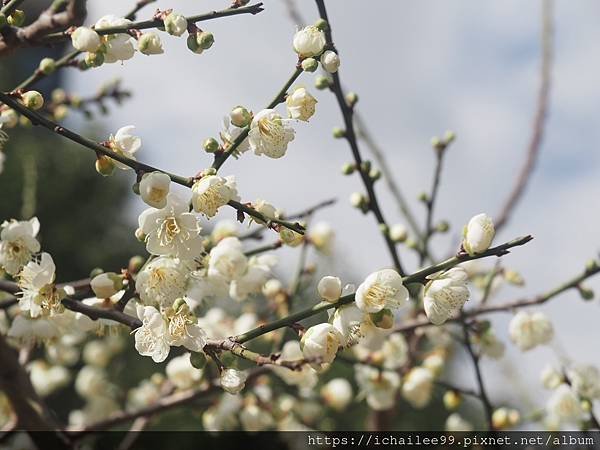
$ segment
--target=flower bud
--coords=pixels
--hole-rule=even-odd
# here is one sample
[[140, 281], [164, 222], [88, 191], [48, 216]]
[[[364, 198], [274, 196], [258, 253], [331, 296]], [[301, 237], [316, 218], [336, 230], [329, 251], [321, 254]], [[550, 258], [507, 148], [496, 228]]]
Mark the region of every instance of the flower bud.
[[440, 221], [436, 226], [435, 228], [437, 232], [441, 233], [445, 233], [449, 230], [450, 226], [448, 222], [446, 221]]
[[7, 20], [8, 24], [14, 27], [20, 27], [24, 24], [26, 16], [23, 10], [16, 9], [8, 16]]
[[329, 323], [322, 323], [311, 327], [306, 331], [301, 340], [300, 344], [304, 357], [308, 360], [313, 360], [310, 365], [317, 371], [325, 370], [333, 361], [342, 342], [342, 337], [338, 330]]
[[123, 278], [115, 273], [111, 272], [107, 272], [96, 276], [91, 280], [90, 285], [96, 297], [101, 298], [109, 298], [115, 294], [123, 288]]
[[517, 272], [513, 270], [508, 269], [504, 271], [503, 276], [504, 274], [504, 279], [510, 284], [514, 285], [515, 286], [524, 286], [525, 282], [522, 276]]
[[132, 186], [132, 190], [135, 195], [140, 195], [140, 183], [138, 182], [134, 182]]
[[355, 165], [350, 163], [347, 163], [342, 166], [342, 174], [347, 175], [349, 175], [353, 173], [355, 169]]
[[30, 109], [34, 110], [38, 110], [43, 106], [44, 102], [43, 96], [37, 91], [32, 90], [24, 93], [21, 96], [21, 101], [23, 105]]
[[349, 107], [353, 107], [358, 101], [358, 96], [357, 94], [353, 92], [350, 92], [346, 94], [345, 98], [346, 102]]
[[342, 285], [341, 280], [337, 277], [329, 276], [325, 276], [318, 282], [317, 290], [321, 298], [327, 301], [332, 303], [336, 302], [341, 297], [342, 289]]
[[304, 238], [301, 234], [287, 228], [283, 227], [279, 230], [279, 235], [282, 242], [291, 247], [296, 247], [302, 243]]
[[369, 178], [373, 181], [377, 181], [381, 176], [381, 171], [378, 169], [371, 169], [373, 170], [369, 171]]
[[186, 43], [189, 50], [197, 54], [200, 54], [205, 50], [198, 44], [197, 39], [197, 33], [193, 33], [188, 35]]
[[164, 27], [166, 32], [172, 35], [177, 36], [181, 36], [187, 29], [188, 24], [186, 18], [182, 15], [171, 12], [164, 20]]
[[514, 409], [510, 409], [502, 407], [495, 410], [492, 415], [492, 425], [494, 429], [499, 430], [505, 429], [515, 425], [520, 421], [520, 415], [518, 411]]
[[370, 313], [369, 315], [372, 322], [377, 328], [385, 329], [389, 329], [393, 327], [395, 319], [393, 312], [389, 309], [382, 309], [381, 311], [374, 313]]
[[105, 176], [109, 176], [113, 174], [115, 170], [115, 165], [112, 159], [104, 155], [102, 155], [97, 158], [95, 165], [96, 170], [100, 175]]
[[403, 224], [394, 224], [390, 229], [389, 233], [390, 239], [394, 242], [405, 242], [408, 236], [408, 232], [406, 228]]
[[167, 196], [169, 192], [171, 180], [169, 176], [164, 173], [156, 171], [157, 172], [148, 173], [144, 174], [139, 184], [140, 195], [143, 201], [150, 206], [159, 209], [164, 208], [167, 202]]
[[14, 109], [10, 108], [3, 110], [0, 114], [0, 122], [4, 124], [8, 128], [13, 128], [18, 124], [19, 120], [19, 115]]
[[164, 52], [160, 38], [157, 33], [153, 32], [149, 32], [143, 34], [138, 40], [138, 50], [142, 53], [146, 55], [163, 54]]
[[321, 75], [320, 75], [315, 78], [315, 87], [320, 90], [322, 90], [328, 88], [331, 84], [331, 82], [329, 78], [325, 76]]
[[332, 133], [334, 138], [338, 139], [341, 138], [345, 137], [345, 131], [341, 128], [337, 127], [335, 128], [334, 128]]
[[340, 65], [340, 59], [338, 55], [334, 51], [328, 50], [321, 55], [320, 60], [324, 70], [330, 73], [336, 73]]
[[352, 206], [357, 208], [361, 208], [365, 205], [367, 200], [365, 196], [361, 193], [357, 192], [355, 192], [351, 194], [350, 198], [350, 202]]
[[326, 44], [326, 39], [323, 31], [314, 26], [308, 26], [296, 32], [293, 39], [293, 47], [300, 58], [312, 57], [320, 55], [323, 51]]
[[463, 248], [471, 256], [483, 252], [489, 248], [496, 232], [491, 218], [483, 213], [477, 215], [470, 219], [469, 223], [465, 227], [463, 233]]
[[455, 140], [456, 136], [454, 132], [450, 130], [447, 130], [444, 135], [444, 141], [446, 146], [447, 146], [453, 142]]
[[585, 267], [587, 272], [592, 272], [598, 270], [599, 266], [598, 262], [595, 260], [590, 260], [586, 262], [586, 266]]
[[48, 75], [52, 73], [56, 70], [56, 63], [54, 59], [52, 58], [44, 58], [40, 61], [39, 68], [40, 72], [41, 72], [46, 75]]
[[145, 242], [146, 238], [146, 235], [141, 228], [137, 228], [135, 232], [135, 236], [137, 240], [141, 242]]
[[588, 300], [592, 300], [594, 297], [594, 291], [591, 289], [582, 286], [578, 286], [578, 290], [582, 299], [587, 301]]
[[352, 386], [345, 378], [335, 378], [326, 383], [321, 389], [320, 393], [326, 405], [337, 411], [344, 411], [352, 400], [353, 396]]
[[219, 145], [218, 141], [214, 138], [210, 137], [205, 140], [202, 145], [203, 145], [204, 150], [208, 153], [214, 153], [219, 150]]
[[302, 69], [306, 72], [314, 72], [317, 70], [318, 66], [318, 62], [316, 59], [312, 58], [307, 58], [302, 61], [301, 65]]
[[89, 67], [97, 67], [101, 66], [104, 62], [105, 61], [105, 57], [103, 53], [102, 52], [98, 52], [92, 53], [93, 52], [89, 52], [85, 55], [84, 60], [85, 64]]
[[92, 52], [92, 53], [96, 52], [100, 49], [102, 42], [100, 37], [97, 32], [87, 27], [82, 27], [77, 28], [71, 35], [72, 44], [74, 48], [80, 51]]
[[429, 195], [425, 192], [421, 192], [418, 196], [417, 198], [420, 202], [425, 203], [427, 203], [429, 200]]
[[430, 144], [434, 150], [440, 151], [444, 149], [445, 145], [445, 144], [439, 137], [435, 136], [431, 138], [430, 143]]
[[286, 105], [289, 117], [296, 120], [307, 121], [314, 115], [317, 101], [304, 87], [298, 87], [286, 97]]
[[92, 269], [89, 276], [91, 277], [89, 278], [93, 278], [105, 272], [104, 271], [102, 268], [101, 268], [97, 267], [93, 269]]
[[235, 106], [230, 113], [230, 119], [232, 124], [237, 127], [242, 128], [247, 126], [251, 123], [252, 119], [252, 115], [250, 113], [245, 107], [241, 106]]
[[199, 46], [201, 48], [204, 50], [208, 49], [213, 45], [214, 41], [214, 36], [211, 32], [205, 31], [201, 31], [203, 32], [198, 33], [196, 39]]
[[322, 31], [327, 31], [327, 30], [329, 27], [327, 21], [321, 18], [322, 19], [319, 19], [315, 22], [314, 27]]
[[451, 411], [456, 409], [460, 406], [462, 402], [462, 398], [461, 394], [454, 390], [446, 391], [443, 397], [443, 402], [446, 408]]
[[69, 109], [66, 105], [59, 105], [55, 107], [53, 112], [53, 116], [56, 121], [61, 121], [65, 119], [68, 115], [70, 110]]
[[145, 264], [146, 260], [143, 256], [137, 255], [135, 255], [129, 259], [128, 266], [128, 270], [129, 272], [134, 274], [138, 273], [143, 266]]
[[222, 370], [220, 378], [220, 383], [222, 388], [227, 392], [234, 395], [239, 393], [245, 386], [245, 382], [247, 378], [247, 374], [245, 372], [234, 369], [229, 368]]
[[207, 362], [207, 359], [205, 354], [201, 352], [191, 352], [190, 357], [190, 362], [193, 367], [197, 369], [202, 369], [206, 366]]

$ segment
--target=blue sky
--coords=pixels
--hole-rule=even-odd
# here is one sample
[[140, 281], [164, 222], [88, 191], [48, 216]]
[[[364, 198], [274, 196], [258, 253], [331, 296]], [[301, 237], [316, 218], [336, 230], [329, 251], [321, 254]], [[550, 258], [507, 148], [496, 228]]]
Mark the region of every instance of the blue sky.
[[[393, 1], [329, 0], [328, 5], [335, 38], [342, 60], [340, 72], [344, 84], [360, 95], [358, 107], [387, 154], [402, 189], [411, 200], [430, 185], [433, 156], [428, 144], [430, 137], [451, 128], [459, 136], [449, 153], [436, 217], [451, 220], [455, 234], [474, 213], [496, 214], [521, 163], [528, 142], [538, 85], [541, 1], [510, 0], [499, 2], [461, 1]], [[266, 0], [266, 11], [256, 17], [243, 16], [206, 22], [204, 27], [215, 34], [215, 46], [200, 56], [187, 51], [185, 40], [162, 35], [166, 55], [149, 57], [139, 55], [124, 64], [106, 65], [86, 73], [69, 71], [69, 81], [80, 94], [91, 93], [102, 81], [119, 76], [135, 97], [100, 123], [109, 132], [133, 123], [145, 142], [138, 159], [187, 176], [211, 164], [199, 145], [205, 137], [217, 135], [223, 117], [233, 105], [243, 104], [257, 111], [267, 104], [290, 74], [296, 61], [290, 46], [295, 27], [287, 18], [283, 1]], [[497, 301], [543, 292], [582, 271], [585, 260], [598, 255], [600, 215], [598, 211], [600, 160], [599, 151], [600, 65], [598, 58], [600, 4], [591, 0], [571, 2], [556, 2], [556, 48], [550, 116], [541, 156], [525, 198], [496, 242], [531, 232], [536, 240], [505, 258], [505, 265], [521, 272], [527, 278], [527, 287], [520, 291], [503, 289]], [[317, 113], [308, 125], [301, 124], [285, 158], [279, 161], [247, 154], [237, 161], [229, 161], [221, 172], [236, 175], [243, 200], [263, 198], [290, 212], [333, 196], [340, 200], [336, 206], [321, 213], [318, 218], [336, 224], [338, 252], [357, 274], [367, 274], [391, 263], [372, 218], [361, 215], [348, 204], [349, 193], [362, 190], [357, 177], [341, 177], [339, 169], [350, 157], [346, 142], [331, 139], [331, 129], [342, 122], [332, 95], [317, 91]], [[600, 363], [590, 339], [599, 337], [586, 331], [596, 327], [597, 302], [584, 304], [573, 291], [542, 308], [553, 317], [557, 334], [556, 345], [566, 349], [577, 361]], [[543, 364], [555, 358], [552, 347], [521, 354], [511, 349], [506, 362], [488, 362], [483, 370], [500, 381], [504, 369], [527, 367], [529, 383], [536, 383]], [[188, 14], [223, 8], [225, 1], [171, 1], [154, 4]], [[123, 1], [90, 2], [90, 19], [123, 11]], [[403, 222], [383, 184], [378, 189], [389, 223]], [[313, 1], [299, 2], [303, 15], [312, 21], [317, 18]], [[499, 399], [514, 392], [511, 386], [498, 382], [495, 395]], [[510, 315], [506, 314], [495, 319], [503, 337]], [[435, 240], [441, 254], [449, 246], [443, 237]], [[312, 87], [313, 76], [305, 74], [298, 83]], [[144, 207], [138, 200], [131, 203], [135, 214]], [[425, 214], [415, 201], [411, 201], [420, 218]], [[416, 262], [403, 254], [410, 268]], [[599, 281], [588, 283], [600, 291]], [[141, 17], [150, 16], [153, 5]], [[223, 215], [234, 219], [232, 210]], [[533, 396], [543, 396], [535, 387]]]

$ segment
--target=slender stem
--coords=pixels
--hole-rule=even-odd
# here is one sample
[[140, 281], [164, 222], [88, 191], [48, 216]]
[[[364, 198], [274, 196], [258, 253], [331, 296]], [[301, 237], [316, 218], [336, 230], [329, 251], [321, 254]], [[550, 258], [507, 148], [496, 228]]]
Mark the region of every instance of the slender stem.
[[3, 6], [0, 10], [0, 14], [4, 14], [5, 16], [9, 16], [15, 10], [25, 1], [23, 0], [11, 0]]
[[[353, 117], [354, 108], [347, 104], [340, 80], [339, 71], [332, 74], [333, 83], [331, 87], [336, 97], [339, 108], [342, 114], [345, 126], [345, 132], [344, 136], [349, 144], [353, 155], [356, 167], [368, 195], [368, 202], [369, 210], [372, 211], [380, 227], [381, 232], [383, 236], [396, 269], [402, 275], [404, 275], [404, 270], [400, 261], [396, 246], [389, 236], [389, 227], [386, 222], [377, 199], [374, 188], [374, 183], [369, 174], [363, 167], [363, 161], [360, 152], [356, 135], [354, 128]], [[327, 22], [328, 26], [325, 31], [327, 46], [333, 49], [336, 49], [332, 38], [331, 27], [323, 0], [316, 0], [317, 5], [321, 18]]]
[[279, 240], [276, 241], [272, 243], [259, 247], [258, 247], [249, 251], [245, 252], [245, 256], [249, 257], [280, 248], [283, 244], [283, 242]]
[[[208, 20], [237, 15], [244, 14], [250, 14], [254, 15], [264, 11], [262, 7], [263, 3], [257, 3], [246, 7], [234, 8], [228, 8], [223, 10], [206, 13], [198, 15], [194, 15], [186, 17], [187, 23], [195, 23]], [[138, 30], [162, 27], [165, 23], [160, 19], [149, 20], [136, 22], [126, 25], [103, 28], [95, 31], [100, 35], [121, 34], [125, 34], [132, 30]], [[69, 31], [47, 34], [37, 41], [44, 44], [61, 42], [69, 38]]]
[[[77, 143], [100, 154], [111, 158], [124, 164], [133, 169], [138, 173], [161, 172], [169, 176], [173, 182], [189, 188], [194, 185], [194, 179], [190, 177], [182, 177], [140, 162], [114, 152], [110, 149], [80, 135], [48, 119], [34, 111], [27, 108], [13, 97], [7, 94], [0, 92], [0, 100], [23, 115], [29, 118], [32, 124], [42, 126], [53, 132]], [[298, 223], [292, 223], [283, 220], [267, 217], [250, 207], [233, 200], [227, 203], [240, 213], [245, 213], [266, 224], [267, 227], [272, 228], [276, 225], [280, 225], [290, 229], [300, 234], [304, 234], [304, 228]]]
[[464, 318], [461, 320], [464, 337], [464, 345], [471, 359], [473, 365], [479, 392], [480, 399], [484, 407], [488, 429], [493, 430], [492, 416], [493, 414], [493, 408], [486, 391], [480, 365], [479, 356], [475, 353], [471, 344], [468, 327]]
[[157, 0], [138, 0], [135, 5], [124, 17], [126, 19], [131, 20], [135, 20], [137, 13], [147, 5], [156, 1]]
[[553, 52], [553, 0], [544, 0], [542, 4], [542, 22], [541, 45], [542, 60], [540, 71], [540, 83], [537, 100], [537, 105], [532, 127], [531, 135], [527, 149], [526, 157], [515, 183], [495, 221], [495, 227], [498, 231], [508, 222], [513, 211], [524, 193], [541, 149], [544, 131], [548, 114], [551, 87]]
[[429, 253], [429, 241], [434, 232], [433, 225], [433, 215], [441, 178], [444, 156], [446, 152], [444, 146], [443, 148], [435, 149], [436, 159], [433, 181], [431, 191], [427, 199], [426, 204], [427, 211], [426, 216], [426, 222], [422, 240], [422, 248], [420, 252], [420, 265], [423, 265]]
[[[242, 131], [233, 142], [231, 146], [224, 151], [215, 155], [212, 167], [218, 171], [225, 162], [237, 149], [248, 136], [250, 129], [249, 125], [242, 129]], [[294, 72], [286, 82], [282, 88], [271, 102], [266, 109], [272, 109], [280, 103], [284, 101], [287, 94], [287, 91], [300, 75], [303, 71], [301, 67], [298, 64]]]

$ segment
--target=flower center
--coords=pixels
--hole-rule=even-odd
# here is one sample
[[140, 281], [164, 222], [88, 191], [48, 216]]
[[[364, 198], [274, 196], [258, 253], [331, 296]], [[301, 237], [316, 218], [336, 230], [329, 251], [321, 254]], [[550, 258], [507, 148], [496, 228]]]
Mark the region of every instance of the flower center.
[[386, 300], [396, 294], [396, 289], [388, 286], [384, 286], [380, 284], [373, 284], [368, 290], [365, 295], [365, 303], [370, 306], [378, 307], [381, 306], [385, 306]]
[[162, 245], [168, 245], [172, 243], [175, 238], [181, 231], [181, 229], [175, 217], [167, 217], [161, 224], [158, 230], [158, 236], [160, 241]]

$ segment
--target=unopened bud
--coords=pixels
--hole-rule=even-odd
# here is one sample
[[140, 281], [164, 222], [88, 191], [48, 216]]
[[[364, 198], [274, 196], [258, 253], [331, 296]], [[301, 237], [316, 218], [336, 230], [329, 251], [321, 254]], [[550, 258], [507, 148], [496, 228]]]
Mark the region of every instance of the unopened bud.
[[381, 171], [378, 169], [372, 169], [369, 173], [369, 178], [370, 176], [371, 180], [376, 181], [381, 178]]
[[592, 300], [594, 297], [594, 292], [592, 289], [581, 286], [578, 286], [578, 290], [582, 299], [586, 300]]
[[408, 232], [406, 228], [403, 224], [394, 224], [390, 229], [389, 235], [392, 241], [397, 243], [406, 241], [406, 240], [408, 236]]
[[436, 226], [436, 231], [440, 233], [445, 233], [449, 231], [450, 226], [448, 222], [446, 221], [440, 221]]
[[453, 142], [455, 140], [456, 136], [454, 132], [449, 130], [445, 132], [444, 137], [445, 145], [447, 146]]
[[37, 91], [33, 90], [23, 93], [21, 96], [21, 100], [24, 106], [30, 109], [34, 110], [38, 110], [43, 106], [44, 102], [43, 96]]
[[318, 66], [318, 62], [316, 59], [312, 58], [307, 58], [302, 61], [301, 66], [304, 71], [309, 72], [314, 72], [317, 70]]
[[233, 108], [230, 114], [231, 123], [235, 126], [241, 128], [245, 127], [249, 125], [252, 119], [252, 117], [250, 113], [245, 107], [241, 106], [236, 106], [238, 107]]
[[92, 269], [89, 276], [91, 277], [89, 278], [93, 278], [105, 272], [104, 271], [102, 268], [101, 268], [97, 267], [93, 269]]
[[346, 94], [345, 99], [348, 106], [353, 107], [358, 101], [358, 96], [357, 94], [353, 92], [350, 92]]
[[107, 272], [96, 276], [90, 281], [90, 286], [97, 298], [109, 298], [114, 295], [123, 288], [123, 277], [113, 272]]
[[296, 247], [303, 242], [303, 235], [287, 228], [283, 227], [279, 230], [279, 235], [282, 242], [291, 247]]
[[424, 203], [427, 203], [429, 200], [429, 195], [425, 192], [419, 193], [418, 200]]
[[198, 44], [203, 50], [207, 50], [208, 49], [214, 44], [214, 36], [211, 32], [205, 31], [199, 32], [196, 38]]
[[20, 27], [24, 24], [26, 16], [23, 10], [16, 9], [8, 16], [7, 21], [8, 24], [14, 27]]
[[342, 166], [342, 173], [345, 175], [349, 175], [353, 173], [355, 169], [355, 168], [354, 164], [348, 163], [347, 163]]
[[357, 208], [360, 208], [365, 204], [366, 200], [365, 196], [361, 193], [357, 192], [353, 192], [350, 197], [350, 201], [351, 205]]
[[326, 89], [330, 86], [331, 82], [329, 78], [325, 76], [321, 75], [320, 75], [315, 78], [315, 87], [320, 90]]
[[44, 58], [40, 61], [39, 68], [40, 72], [41, 72], [46, 75], [48, 75], [52, 73], [56, 70], [56, 63], [54, 59], [52, 58]]
[[102, 155], [97, 158], [95, 165], [96, 170], [100, 175], [105, 176], [109, 176], [113, 174], [115, 170], [115, 166], [113, 160], [105, 155]]
[[337, 139], [345, 137], [345, 131], [341, 128], [337, 127], [333, 129], [333, 137]]
[[135, 232], [135, 236], [137, 240], [141, 242], [145, 242], [146, 238], [146, 234], [144, 232], [141, 228], [137, 228]]
[[204, 353], [200, 352], [191, 352], [190, 357], [190, 361], [192, 366], [197, 369], [202, 369], [206, 366], [207, 362], [207, 359]]
[[504, 271], [504, 279], [510, 284], [517, 286], [522, 286], [526, 283], [525, 282], [522, 276], [517, 272], [513, 270], [508, 269]]
[[142, 268], [146, 261], [146, 259], [140, 255], [136, 255], [136, 256], [131, 257], [128, 263], [128, 270], [129, 272], [134, 274], [138, 273], [141, 268]]
[[65, 105], [59, 105], [55, 107], [53, 112], [53, 116], [56, 121], [60, 121], [64, 120], [67, 116], [69, 112], [69, 108]]
[[326, 31], [327, 30], [329, 26], [326, 20], [322, 19], [318, 19], [315, 23], [314, 26], [318, 29], [322, 31]]
[[588, 260], [585, 267], [586, 269], [586, 271], [591, 272], [598, 270], [600, 267], [597, 260]]
[[458, 408], [462, 402], [462, 396], [457, 392], [453, 390], [449, 390], [444, 394], [443, 398], [443, 402], [446, 408], [451, 411]]
[[218, 141], [214, 138], [210, 137], [205, 140], [202, 145], [203, 145], [204, 150], [208, 153], [214, 153], [219, 150], [219, 145]]

